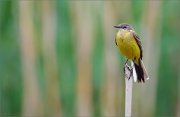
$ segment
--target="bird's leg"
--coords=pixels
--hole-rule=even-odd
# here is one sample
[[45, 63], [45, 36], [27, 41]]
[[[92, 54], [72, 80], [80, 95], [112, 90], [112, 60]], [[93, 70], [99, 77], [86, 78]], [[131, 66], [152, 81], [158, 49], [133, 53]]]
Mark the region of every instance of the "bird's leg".
[[129, 59], [127, 59], [124, 66], [124, 72], [125, 74], [127, 79], [129, 80], [131, 77], [132, 75], [133, 77], [133, 67], [131, 67], [127, 64], [128, 60]]
[[128, 61], [128, 58], [125, 63], [126, 65]]
[[128, 81], [131, 77], [132, 75], [133, 77], [133, 67], [131, 68], [129, 68], [130, 74], [128, 78]]
[[127, 59], [125, 63], [124, 70], [124, 74], [125, 72], [125, 68], [126, 66], [129, 68], [128, 64], [127, 66], [128, 59]]

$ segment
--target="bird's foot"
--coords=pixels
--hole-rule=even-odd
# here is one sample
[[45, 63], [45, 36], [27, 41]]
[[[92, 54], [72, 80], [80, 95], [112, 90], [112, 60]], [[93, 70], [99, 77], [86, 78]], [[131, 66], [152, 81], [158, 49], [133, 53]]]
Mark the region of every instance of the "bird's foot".
[[133, 74], [133, 68], [132, 68], [127, 64], [125, 64], [124, 69], [125, 77], [129, 80]]
[[130, 74], [128, 80], [133, 76], [133, 68], [130, 68]]

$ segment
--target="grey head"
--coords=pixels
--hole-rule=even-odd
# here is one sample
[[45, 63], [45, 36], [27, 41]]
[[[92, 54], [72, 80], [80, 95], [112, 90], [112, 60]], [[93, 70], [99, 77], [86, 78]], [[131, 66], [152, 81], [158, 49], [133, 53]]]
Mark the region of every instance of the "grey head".
[[114, 26], [115, 28], [120, 29], [129, 30], [133, 30], [133, 27], [126, 23], [124, 23]]

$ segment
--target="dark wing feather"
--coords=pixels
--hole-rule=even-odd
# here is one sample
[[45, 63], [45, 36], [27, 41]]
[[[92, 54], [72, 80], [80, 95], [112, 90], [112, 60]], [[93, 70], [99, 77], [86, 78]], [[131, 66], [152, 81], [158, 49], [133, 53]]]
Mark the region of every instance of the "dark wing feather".
[[115, 43], [117, 47], [118, 45], [117, 46], [116, 36], [115, 38]]
[[133, 35], [136, 41], [136, 42], [138, 45], [140, 49], [140, 57], [142, 61], [143, 53], [141, 43], [139, 36], [134, 32], [133, 31]]

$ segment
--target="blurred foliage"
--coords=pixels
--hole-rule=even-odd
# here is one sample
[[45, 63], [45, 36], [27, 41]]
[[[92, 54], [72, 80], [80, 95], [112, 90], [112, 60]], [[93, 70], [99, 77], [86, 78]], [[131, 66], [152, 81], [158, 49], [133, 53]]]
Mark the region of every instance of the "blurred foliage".
[[57, 52], [59, 64], [59, 68], [60, 84], [60, 88], [62, 91], [60, 92], [62, 105], [62, 111], [64, 112], [64, 116], [73, 116], [75, 113], [75, 88], [76, 80], [75, 57], [74, 38], [71, 36], [73, 35], [71, 31], [72, 27], [73, 20], [71, 20], [72, 18], [70, 12], [70, 7], [68, 3], [69, 2], [62, 1], [58, 1], [56, 4], [56, 10], [55, 8], [57, 15]]
[[157, 92], [157, 96], [156, 113], [157, 115], [166, 116], [175, 116], [176, 114], [176, 109], [178, 100], [178, 96], [177, 93], [179, 90], [179, 64], [178, 66], [179, 60], [179, 53], [180, 49], [179, 42], [180, 44], [179, 36], [180, 38], [179, 29], [180, 24], [176, 21], [180, 19], [179, 10], [180, 5], [175, 2], [171, 1], [164, 1], [163, 4], [162, 8], [164, 12], [163, 16], [162, 20], [163, 18], [162, 24], [163, 22], [162, 29], [162, 36], [161, 45], [161, 50], [159, 72], [159, 76]]
[[[20, 52], [18, 34], [19, 34], [17, 24], [18, 26], [18, 5], [16, 2], [10, 1], [6, 2], [2, 1], [0, 3], [0, 53], [0, 107], [0, 111], [1, 115], [20, 115], [21, 111], [22, 99], [22, 82], [21, 71]], [[16, 11], [16, 17], [14, 14]]]
[[[94, 116], [98, 117], [102, 116], [101, 115], [100, 111], [101, 112], [100, 108], [101, 102], [101, 91], [103, 79], [105, 75], [104, 70], [104, 57], [103, 59], [104, 54], [104, 50], [103, 31], [103, 25], [101, 21], [102, 21], [101, 14], [99, 12], [95, 12], [93, 17], [96, 19], [94, 19], [95, 23], [95, 27], [93, 27], [94, 31], [94, 37], [93, 37], [95, 41], [94, 42], [94, 47], [92, 57], [92, 71], [93, 77], [92, 75], [93, 83], [93, 101], [94, 103], [93, 102], [94, 109], [93, 107], [94, 112]], [[96, 10], [96, 9], [97, 8], [93, 9]]]
[[[132, 14], [132, 19], [124, 19], [116, 13], [118, 13], [117, 9], [122, 10], [118, 5], [122, 1], [100, 1], [67, 1], [62, 0], [51, 2], [52, 10], [55, 14], [55, 39], [56, 41], [55, 46], [57, 57], [59, 91], [60, 95], [59, 99], [61, 103], [61, 111], [63, 116], [77, 116], [76, 102], [77, 94], [76, 88], [77, 86], [77, 53], [75, 33], [73, 25], [75, 21], [74, 16], [75, 4], [90, 4], [89, 7], [92, 13], [93, 27], [92, 35], [93, 45], [90, 61], [92, 73], [92, 115], [98, 117], [103, 116], [102, 111], [102, 97], [106, 97], [102, 94], [103, 84], [105, 81], [105, 49], [106, 47], [105, 42], [104, 17], [101, 13], [107, 7], [106, 4], [112, 4], [111, 10], [113, 15], [114, 13], [117, 19], [114, 19], [116, 24], [126, 20], [134, 23], [135, 28], [139, 31], [142, 20], [142, 16], [144, 15], [144, 11], [147, 10], [147, 1], [129, 1], [130, 3], [131, 11], [123, 11]], [[7, 116], [11, 115], [20, 116], [23, 112], [23, 95], [24, 90], [22, 72], [22, 61], [19, 35], [21, 34], [19, 23], [21, 22], [19, 15], [19, 9], [21, 2], [27, 2], [25, 1], [0, 1], [0, 116]], [[176, 116], [177, 112], [180, 107], [178, 107], [179, 95], [179, 73], [180, 69], [179, 67], [180, 53], [179, 55], [180, 47], [180, 22], [180, 3], [177, 1], [158, 1], [161, 2], [160, 8], [162, 11], [161, 25], [159, 33], [161, 35], [159, 41], [158, 49], [160, 50], [159, 56], [158, 65], [156, 81], [156, 91], [155, 104], [155, 112], [150, 114], [156, 116]], [[44, 69], [45, 69], [44, 60], [42, 53], [42, 41], [43, 25], [42, 20], [43, 11], [41, 7], [42, 1], [27, 1], [33, 3], [33, 7], [32, 7], [34, 28], [33, 28], [35, 36], [37, 56], [36, 67], [38, 86], [40, 90], [40, 95], [44, 106], [47, 107], [44, 113], [48, 113], [48, 105], [46, 102], [48, 101], [46, 89], [46, 85]], [[117, 59], [123, 63], [122, 57], [118, 55]], [[112, 44], [114, 41], [114, 34], [112, 37]], [[122, 68], [119, 68], [118, 71], [122, 71]], [[152, 52], [150, 56], [154, 56]], [[108, 30], [114, 30], [113, 28]], [[145, 38], [143, 41], [147, 41]], [[83, 22], [83, 17], [81, 19]], [[121, 65], [117, 67], [122, 67]]]

